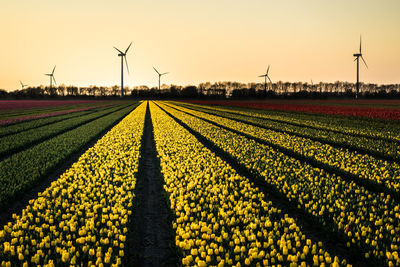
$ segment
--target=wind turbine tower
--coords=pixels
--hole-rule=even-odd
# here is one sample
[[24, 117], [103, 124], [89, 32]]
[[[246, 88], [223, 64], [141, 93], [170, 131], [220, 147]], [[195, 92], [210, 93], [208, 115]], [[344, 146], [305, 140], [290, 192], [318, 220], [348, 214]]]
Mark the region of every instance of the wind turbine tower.
[[362, 52], [362, 44], [361, 35], [360, 38], [360, 42], [359, 53], [356, 53], [352, 55], [355, 57], [355, 61], [357, 61], [357, 69], [356, 86], [356, 98], [358, 98], [359, 94], [359, 59], [361, 58], [366, 67], [368, 68], [368, 66], [363, 57]]
[[24, 84], [23, 84], [21, 80], [20, 82], [21, 86], [21, 90], [22, 90], [27, 86], [29, 86]]
[[162, 76], [169, 73], [170, 72], [160, 73], [154, 66], [153, 68], [156, 72], [158, 74], [159, 80], [159, 92], [160, 90], [160, 82], [161, 76]]
[[267, 79], [269, 80], [272, 85], [272, 82], [268, 74], [269, 73], [270, 65], [269, 65], [265, 74], [258, 76], [260, 77], [264, 77], [265, 79], [264, 88], [264, 92], [266, 96], [267, 88]]
[[52, 88], [52, 81], [54, 80], [55, 85], [56, 83], [56, 81], [54, 77], [54, 73], [56, 66], [54, 66], [53, 71], [49, 74], [45, 74], [45, 75], [50, 77], [50, 92]]
[[128, 63], [126, 57], [126, 55], [128, 51], [132, 44], [132, 41], [130, 44], [125, 51], [126, 52], [122, 52], [122, 51], [115, 47], [114, 48], [120, 53], [117, 55], [121, 57], [121, 97], [125, 96], [124, 95], [123, 79], [124, 59], [125, 59], [125, 61], [128, 73], [129, 75], [129, 70]]

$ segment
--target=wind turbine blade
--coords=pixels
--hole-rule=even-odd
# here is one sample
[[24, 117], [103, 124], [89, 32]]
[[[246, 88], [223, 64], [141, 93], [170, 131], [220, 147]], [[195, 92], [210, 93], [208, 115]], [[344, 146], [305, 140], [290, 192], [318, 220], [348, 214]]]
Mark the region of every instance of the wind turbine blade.
[[128, 73], [129, 75], [129, 68], [126, 56], [124, 56], [125, 61]]
[[158, 73], [156, 74], [161, 75], [154, 66], [153, 69]]
[[270, 68], [270, 64], [267, 69], [266, 75], [268, 75], [269, 70]]
[[362, 53], [361, 52], [362, 48], [361, 44], [362, 42], [362, 38], [360, 34], [360, 51], [359, 49], [361, 55]]
[[56, 68], [56, 66], [54, 66], [52, 73], [53, 75]]
[[52, 80], [53, 79], [55, 84], [57, 85], [57, 83], [54, 76], [52, 76]]
[[260, 77], [265, 77], [267, 75], [259, 75], [261, 76], [257, 76]]
[[272, 82], [271, 80], [268, 75], [267, 77], [272, 84]]
[[164, 73], [160, 74], [163, 75], [170, 73], [168, 72], [166, 72]]
[[126, 50], [125, 51], [125, 55], [127, 53], [132, 44], [132, 41]]
[[363, 57], [362, 55], [361, 58], [367, 68], [368, 68], [368, 66]]
[[114, 47], [114, 49], [115, 49], [122, 54], [125, 54], [123, 52], [118, 49], [119, 48]]
[[20, 81], [21, 86], [24, 86], [22, 82]]
[[357, 56], [354, 60], [355, 62], [357, 60]]

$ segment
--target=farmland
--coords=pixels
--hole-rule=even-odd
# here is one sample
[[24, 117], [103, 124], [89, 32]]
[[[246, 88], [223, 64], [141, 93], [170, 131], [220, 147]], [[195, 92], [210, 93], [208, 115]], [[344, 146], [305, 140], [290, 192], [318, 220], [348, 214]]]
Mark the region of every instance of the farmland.
[[14, 109], [10, 106], [1, 108], [0, 119], [8, 122], [0, 125], [0, 266], [119, 266], [349, 266], [400, 266], [400, 117], [397, 102], [364, 102], [357, 104], [350, 101], [307, 104], [289, 101], [268, 103], [223, 101], [126, 101], [81, 102], [62, 104], [43, 101], [47, 104], [30, 103]]
[[0, 125], [13, 124], [22, 121], [26, 121], [39, 118], [49, 117], [76, 112], [79, 111], [89, 110], [96, 107], [112, 105], [113, 101], [75, 100], [77, 101], [70, 100], [68, 101], [62, 100], [55, 100], [51, 101], [47, 100], [39, 101], [41, 100], [0, 100]]

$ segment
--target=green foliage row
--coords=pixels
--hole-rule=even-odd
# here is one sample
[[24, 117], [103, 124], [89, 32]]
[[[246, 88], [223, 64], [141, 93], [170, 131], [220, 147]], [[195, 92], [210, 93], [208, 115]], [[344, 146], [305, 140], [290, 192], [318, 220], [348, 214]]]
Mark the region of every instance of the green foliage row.
[[73, 112], [65, 114], [60, 115], [41, 118], [25, 121], [20, 122], [15, 124], [7, 125], [0, 126], [0, 137], [4, 136], [19, 133], [28, 130], [40, 127], [54, 123], [60, 121], [71, 118], [77, 117], [91, 113], [99, 111], [110, 108], [111, 107], [99, 107], [88, 110]]
[[96, 106], [99, 104], [97, 103], [86, 103], [82, 104], [70, 104], [58, 106], [43, 107], [39, 108], [28, 108], [22, 109], [8, 110], [4, 110], [0, 111], [0, 118], [1, 120], [19, 117], [28, 116], [33, 116], [50, 113], [74, 109], [83, 108], [92, 106]]

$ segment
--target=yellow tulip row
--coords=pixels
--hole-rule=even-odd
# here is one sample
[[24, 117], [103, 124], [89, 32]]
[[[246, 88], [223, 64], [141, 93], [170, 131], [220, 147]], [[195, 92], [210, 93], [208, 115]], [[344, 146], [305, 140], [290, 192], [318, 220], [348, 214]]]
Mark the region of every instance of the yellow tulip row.
[[290, 123], [302, 126], [303, 125], [307, 127], [313, 127], [318, 129], [336, 132], [340, 131], [344, 133], [353, 135], [379, 138], [385, 140], [400, 141], [400, 137], [398, 129], [389, 127], [383, 122], [376, 122], [378, 127], [370, 127], [370, 123], [359, 124], [355, 123], [350, 124], [348, 119], [340, 117], [329, 116], [329, 119], [318, 117], [312, 114], [304, 114], [294, 113], [290, 116], [287, 112], [283, 115], [278, 111], [247, 110], [230, 107], [217, 106], [197, 105], [189, 103], [185, 103], [185, 105], [196, 107], [206, 108], [207, 109], [234, 113], [252, 117], [277, 121]]
[[322, 169], [316, 168], [292, 158], [269, 147], [206, 122], [200, 119], [176, 110], [165, 105], [161, 105], [164, 109], [212, 142], [218, 147], [228, 153], [238, 162], [257, 176], [263, 178], [269, 184], [273, 186], [280, 192], [286, 195], [287, 199], [319, 220], [322, 225], [334, 231], [338, 231], [348, 236], [348, 247], [365, 251], [365, 258], [376, 258], [382, 261], [386, 261], [388, 265], [394, 264], [399, 265], [400, 229], [400, 206], [390, 196], [383, 193], [379, 194], [372, 193], [353, 182], [347, 182], [340, 177], [326, 172]]
[[73, 166], [63, 174], [35, 199], [31, 200], [20, 216], [13, 214], [13, 220], [4, 226], [0, 233], [0, 260], [1, 266], [37, 266], [83, 265], [88, 266], [119, 265], [124, 255], [127, 229], [127, 224], [132, 210], [133, 190], [135, 186], [138, 167], [139, 151], [143, 131], [146, 103], [143, 103], [132, 112], [106, 134], [92, 147], [86, 151]]
[[400, 166], [399, 164], [378, 159], [366, 154], [361, 154], [342, 148], [336, 148], [330, 145], [326, 144], [306, 138], [270, 130], [229, 119], [186, 108], [176, 105], [174, 105], [175, 108], [215, 122], [221, 125], [274, 144], [283, 148], [288, 149], [306, 158], [312, 159], [323, 164], [355, 175], [361, 179], [366, 179], [383, 185], [387, 188], [392, 190], [400, 194]]
[[192, 135], [152, 102], [150, 106], [157, 152], [160, 159], [162, 171], [165, 181], [165, 189], [169, 195], [171, 208], [176, 216], [173, 224], [176, 234], [176, 245], [182, 252], [182, 265], [187, 266], [266, 266], [270, 265], [283, 266], [331, 266], [346, 265], [346, 261], [328, 253], [321, 242], [314, 243], [303, 234], [294, 220], [265, 200], [265, 196], [245, 178], [239, 175], [225, 162], [205, 147]]

